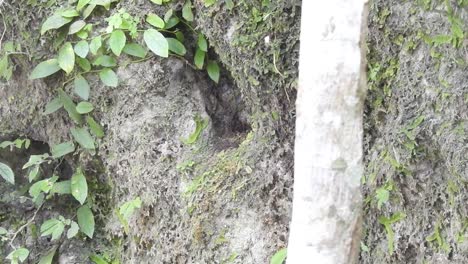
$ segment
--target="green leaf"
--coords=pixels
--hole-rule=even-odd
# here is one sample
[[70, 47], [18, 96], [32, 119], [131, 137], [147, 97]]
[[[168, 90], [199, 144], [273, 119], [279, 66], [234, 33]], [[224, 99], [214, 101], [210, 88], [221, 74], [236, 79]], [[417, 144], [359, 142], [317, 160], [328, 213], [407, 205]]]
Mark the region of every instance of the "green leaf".
[[30, 155], [29, 159], [27, 163], [23, 165], [22, 169], [24, 169], [28, 168], [32, 166], [39, 165], [45, 162], [46, 160], [49, 156], [49, 154], [45, 153], [46, 154], [38, 155]]
[[207, 67], [207, 71], [209, 76], [214, 82], [218, 83], [219, 81], [220, 74], [220, 70], [218, 65], [216, 61], [208, 61]]
[[92, 238], [94, 233], [95, 225], [93, 213], [87, 205], [80, 207], [77, 211], [78, 224], [80, 228], [80, 230], [90, 238]]
[[43, 24], [41, 28], [41, 35], [42, 35], [49, 30], [59, 28], [72, 21], [72, 18], [66, 18], [62, 16], [59, 14], [54, 14], [46, 20]]
[[51, 194], [56, 194], [54, 193], [61, 194], [71, 194], [71, 182], [70, 180], [67, 180], [63, 181], [54, 183], [51, 190], [50, 191]]
[[144, 40], [149, 49], [154, 53], [159, 56], [167, 58], [169, 53], [169, 45], [166, 39], [161, 33], [154, 29], [149, 29], [144, 32]]
[[102, 56], [97, 57], [95, 61], [92, 63], [95, 65], [99, 65], [105, 67], [113, 67], [117, 65], [117, 63], [116, 59], [110, 56], [106, 55], [100, 55]]
[[54, 158], [58, 158], [66, 155], [73, 152], [75, 149], [75, 147], [72, 141], [66, 141], [68, 142], [64, 142], [57, 145], [53, 145], [51, 148], [52, 157]]
[[63, 222], [57, 219], [49, 219], [42, 224], [40, 229], [41, 235], [41, 236], [45, 236], [52, 235], [52, 239], [50, 240], [55, 240], [59, 238], [60, 238], [63, 233], [64, 229], [65, 226]]
[[89, 126], [91, 131], [97, 138], [102, 138], [104, 135], [104, 133], [103, 129], [91, 116], [87, 116], [86, 119], [87, 122]]
[[23, 262], [28, 258], [29, 254], [29, 250], [25, 248], [18, 248], [9, 254], [6, 258], [7, 259], [11, 260], [11, 262], [12, 264], [20, 262]]
[[76, 106], [72, 99], [66, 94], [63, 90], [59, 89], [59, 97], [65, 109], [68, 113], [70, 117], [75, 123], [80, 124], [82, 123], [82, 118], [80, 114], [76, 111]]
[[68, 34], [70, 35], [74, 34], [78, 32], [86, 26], [86, 22], [82, 20], [77, 20], [70, 25]]
[[113, 0], [91, 0], [91, 4], [103, 6], [106, 10], [109, 10], [110, 9], [110, 5], [112, 1]]
[[134, 43], [128, 43], [130, 44], [126, 44], [123, 50], [124, 53], [137, 57], [141, 58], [145, 58], [147, 53], [147, 52], [141, 45]]
[[112, 87], [117, 87], [118, 85], [118, 78], [114, 71], [108, 68], [106, 68], [99, 72], [99, 76], [102, 82], [106, 85]]
[[176, 38], [181, 42], [184, 42], [185, 40], [184, 34], [180, 31], [177, 31], [175, 34]]
[[41, 166], [37, 165], [35, 166], [29, 171], [28, 178], [29, 182], [31, 182], [36, 179], [39, 174], [40, 168], [40, 167]]
[[29, 194], [35, 199], [38, 197], [41, 192], [45, 193], [49, 193], [49, 192], [52, 188], [54, 184], [58, 178], [57, 176], [53, 176], [53, 177], [39, 181], [33, 184], [29, 189]]
[[87, 6], [83, 12], [82, 17], [83, 15], [83, 19], [85, 19], [92, 13], [96, 6], [95, 4], [91, 4]]
[[178, 24], [180, 21], [178, 17], [171, 17], [166, 21], [165, 28], [166, 29], [170, 29]]
[[57, 13], [63, 17], [67, 18], [71, 18], [79, 16], [79, 12], [78, 14], [77, 10], [71, 9], [66, 9], [68, 10], [59, 11], [61, 12]]
[[205, 52], [209, 51], [208, 50], [208, 46], [207, 41], [203, 34], [200, 33], [198, 36], [197, 44], [198, 48]]
[[195, 66], [199, 69], [203, 69], [205, 58], [205, 52], [198, 48], [197, 47], [194, 58], [194, 62]]
[[102, 45], [102, 40], [101, 36], [96, 36], [98, 37], [93, 38], [90, 43], [90, 52], [94, 55], [96, 55], [99, 49]]
[[287, 250], [288, 249], [284, 248], [275, 253], [272, 257], [270, 261], [270, 264], [283, 264], [286, 258], [287, 254]]
[[157, 28], [163, 29], [165, 27], [165, 23], [163, 19], [157, 15], [153, 13], [149, 13], [147, 16], [146, 21], [147, 22], [153, 26]]
[[74, 67], [75, 60], [75, 56], [73, 48], [71, 43], [70, 42], [66, 42], [61, 48], [59, 51], [58, 62], [59, 65], [67, 74], [71, 73]]
[[8, 182], [12, 184], [16, 183], [15, 182], [14, 176], [14, 172], [12, 170], [9, 166], [5, 164], [0, 162], [0, 176], [6, 180]]
[[86, 149], [89, 149], [94, 150], [95, 148], [94, 141], [93, 139], [86, 128], [73, 128], [70, 130], [74, 138], [78, 143], [80, 146]]
[[82, 58], [85, 58], [87, 55], [89, 51], [89, 46], [87, 41], [83, 40], [82, 40], [75, 44], [74, 50], [77, 55]]
[[162, 5], [162, 0], [149, 0], [152, 2], [159, 5]]
[[38, 264], [52, 264], [53, 259], [56, 252], [56, 248], [55, 248], [50, 251], [49, 251], [47, 255], [43, 256], [40, 260]]
[[190, 0], [187, 0], [184, 5], [182, 9], [182, 14], [183, 18], [187, 21], [193, 21], [194, 15], [193, 17], [192, 8], [192, 4]]
[[74, 221], [72, 221], [70, 227], [67, 232], [67, 237], [68, 239], [72, 238], [77, 235], [78, 231], [79, 231], [79, 227], [77, 223]]
[[5, 228], [1, 227], [0, 228], [0, 236], [7, 234], [8, 232]]
[[90, 0], [79, 0], [77, 6], [76, 5], [76, 10], [80, 11], [82, 8], [90, 2]]
[[36, 66], [29, 77], [30, 80], [35, 79], [43, 78], [53, 74], [60, 70], [60, 67], [57, 59], [50, 59], [43, 62], [42, 62]]
[[75, 77], [74, 84], [74, 92], [80, 97], [85, 100], [88, 100], [89, 98], [90, 88], [89, 84], [85, 78], [80, 75], [78, 75]]
[[55, 112], [60, 109], [63, 105], [60, 99], [60, 98], [57, 97], [50, 101], [45, 107], [45, 111], [42, 113], [45, 115], [47, 115]]
[[186, 144], [192, 144], [196, 142], [201, 134], [201, 133], [208, 125], [208, 119], [203, 119], [199, 116], [195, 116], [194, 119], [196, 126], [195, 130], [192, 134], [191, 133], [187, 139], [182, 139], [182, 141]]
[[230, 10], [232, 10], [234, 7], [235, 6], [232, 0], [225, 0], [226, 7]]
[[383, 188], [380, 188], [376, 190], [377, 206], [380, 211], [382, 205], [387, 202], [388, 202], [390, 193], [387, 189]]
[[76, 107], [77, 112], [81, 114], [85, 114], [91, 112], [94, 108], [92, 104], [88, 102], [80, 102]]
[[91, 66], [90, 62], [86, 59], [78, 57], [76, 59], [77, 64], [81, 67], [79, 68], [83, 69], [86, 73], [87, 72], [91, 70]]
[[87, 197], [88, 193], [88, 188], [86, 179], [81, 169], [78, 168], [76, 172], [72, 175], [71, 182], [71, 188], [72, 196], [83, 205]]
[[101, 257], [102, 256], [96, 255], [91, 255], [90, 258], [91, 262], [92, 261], [96, 264], [109, 264], [109, 262], [108, 262]]
[[120, 215], [126, 220], [128, 221], [130, 217], [137, 208], [141, 208], [141, 201], [140, 197], [138, 197], [134, 199], [125, 203], [121, 206], [120, 205], [119, 211]]
[[215, 3], [216, 3], [217, 0], [203, 0], [204, 2], [205, 7], [209, 7]]
[[123, 31], [121, 30], [114, 30], [110, 36], [109, 40], [109, 44], [112, 51], [116, 56], [120, 56], [121, 53], [126, 43], [126, 37]]
[[166, 38], [167, 41], [169, 46], [169, 50], [181, 56], [184, 56], [186, 53], [186, 49], [182, 43], [178, 40], [174, 38]]
[[165, 13], [164, 17], [164, 21], [167, 22], [168, 22], [171, 17], [173, 17], [173, 11], [174, 10], [170, 9]]

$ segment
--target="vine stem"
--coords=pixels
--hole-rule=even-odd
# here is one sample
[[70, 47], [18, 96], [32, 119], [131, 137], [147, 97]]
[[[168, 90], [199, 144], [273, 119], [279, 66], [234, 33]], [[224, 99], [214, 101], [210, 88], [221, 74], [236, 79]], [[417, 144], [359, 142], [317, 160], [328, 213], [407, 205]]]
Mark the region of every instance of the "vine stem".
[[177, 58], [183, 61], [189, 66], [193, 69], [195, 70], [199, 70], [199, 69], [188, 61], [185, 57], [175, 54], [171, 54], [169, 55]]
[[18, 249], [13, 245], [13, 243], [17, 236], [20, 232], [34, 221], [38, 213], [42, 206], [42, 203], [36, 210], [33, 215], [31, 219], [29, 219], [27, 223], [23, 225], [14, 233], [12, 238], [11, 239], [9, 244], [14, 250]]

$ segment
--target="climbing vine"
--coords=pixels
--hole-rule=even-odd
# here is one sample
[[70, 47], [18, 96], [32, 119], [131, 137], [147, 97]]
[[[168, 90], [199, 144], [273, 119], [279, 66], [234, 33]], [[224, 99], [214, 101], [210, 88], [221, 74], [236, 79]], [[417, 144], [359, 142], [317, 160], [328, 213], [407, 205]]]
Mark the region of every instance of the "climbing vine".
[[[3, 241], [8, 241], [11, 249], [7, 257], [12, 263], [22, 263], [28, 258], [30, 251], [24, 246], [18, 246], [14, 243], [17, 236], [36, 220], [36, 216], [47, 201], [58, 195], [70, 195], [77, 203], [72, 217], [66, 218], [61, 215], [45, 220], [40, 227], [40, 236], [50, 237], [52, 241], [66, 238], [71, 239], [80, 234], [91, 239], [95, 231], [95, 221], [88, 186], [89, 177], [82, 165], [78, 165], [69, 180], [63, 180], [56, 166], [51, 175], [45, 175], [45, 164], [60, 164], [66, 156], [81, 153], [95, 155], [98, 144], [97, 140], [105, 136], [105, 131], [93, 116], [94, 105], [89, 101], [92, 90], [89, 80], [91, 75], [96, 75], [105, 86], [118, 88], [119, 82], [115, 69], [119, 67], [122, 55], [132, 58], [131, 63], [136, 63], [148, 60], [156, 56], [164, 58], [175, 57], [184, 61], [194, 69], [206, 70], [210, 78], [217, 83], [220, 77], [220, 70], [217, 62], [208, 57], [208, 43], [205, 37], [191, 25], [194, 19], [191, 0], [186, 0], [180, 8], [171, 8], [170, 0], [149, 0], [154, 4], [167, 7], [167, 11], [163, 16], [150, 12], [141, 17], [133, 15], [121, 8], [105, 19], [107, 26], [103, 31], [97, 32], [91, 18], [100, 9], [106, 13], [115, 7], [117, 0], [78, 0], [74, 6], [57, 10], [41, 24], [40, 36], [51, 34], [58, 51], [56, 55], [39, 63], [29, 75], [30, 81], [60, 74], [65, 77], [54, 98], [46, 104], [43, 115], [50, 115], [62, 109], [67, 112], [74, 125], [69, 131], [71, 140], [50, 147], [50, 152], [31, 156], [22, 169], [27, 171], [29, 200], [35, 205], [35, 210], [31, 218], [23, 225], [14, 231], [0, 227], [0, 236]], [[138, 197], [123, 204], [116, 213], [126, 233], [128, 233], [128, 220], [135, 210], [141, 207], [141, 199]], [[1, 142], [0, 148], [20, 148], [28, 149], [31, 143], [30, 139], [18, 139], [14, 141]], [[0, 162], [0, 176], [10, 184], [15, 184], [14, 171], [6, 164]], [[8, 63], [8, 53], [0, 59], [1, 77], [7, 80], [12, 77], [12, 68]], [[187, 49], [184, 44], [186, 31], [194, 34], [190, 37], [197, 40], [193, 58], [188, 58]], [[57, 251], [56, 246], [44, 253], [39, 263], [44, 264], [51, 263]], [[108, 263], [99, 256], [93, 255], [90, 259], [97, 263]], [[5, 47], [6, 52], [15, 52], [15, 46], [9, 42]], [[207, 7], [216, 1], [204, 1]], [[71, 85], [73, 94], [66, 92]]]

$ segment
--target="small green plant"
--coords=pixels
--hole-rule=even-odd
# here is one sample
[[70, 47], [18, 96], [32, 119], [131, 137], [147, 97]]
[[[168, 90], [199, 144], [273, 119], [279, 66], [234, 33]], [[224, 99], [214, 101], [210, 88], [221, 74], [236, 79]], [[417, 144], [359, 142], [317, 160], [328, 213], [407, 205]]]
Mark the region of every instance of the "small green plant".
[[426, 241], [433, 243], [434, 241], [436, 242], [438, 247], [448, 253], [452, 250], [451, 249], [450, 245], [446, 243], [446, 242], [443, 238], [440, 232], [441, 225], [440, 221], [438, 221], [435, 226], [435, 229], [433, 233], [427, 237], [426, 236]]
[[387, 235], [388, 245], [388, 249], [390, 254], [393, 254], [394, 248], [394, 237], [395, 235], [391, 226], [393, 224], [404, 219], [406, 216], [406, 214], [402, 212], [397, 212], [390, 217], [388, 218], [384, 216], [379, 217], [378, 222], [384, 226]]
[[[98, 139], [105, 137], [104, 128], [93, 118], [94, 106], [89, 100], [92, 88], [88, 80], [89, 75], [95, 74], [105, 86], [116, 87], [120, 84], [115, 69], [119, 67], [120, 57], [124, 54], [133, 60], [129, 63], [138, 63], [157, 56], [165, 58], [172, 56], [183, 60], [195, 69], [206, 69], [208, 76], [217, 83], [220, 77], [220, 69], [216, 61], [208, 58], [208, 42], [204, 36], [189, 24], [194, 18], [191, 0], [185, 1], [181, 12], [170, 9], [161, 17], [153, 13], [145, 14], [145, 25], [140, 24], [140, 17], [132, 15], [122, 8], [106, 18], [107, 26], [104, 32], [96, 33], [92, 30], [95, 26], [88, 18], [98, 9], [110, 10], [112, 3], [119, 0], [78, 0], [74, 6], [57, 10], [43, 22], [40, 32], [41, 35], [51, 34], [54, 38], [54, 46], [58, 50], [57, 54], [39, 63], [28, 76], [32, 80], [44, 78], [61, 73], [65, 78], [55, 97], [46, 104], [43, 115], [50, 115], [62, 109], [66, 111], [74, 125], [70, 130], [70, 140], [51, 146], [50, 152], [31, 156], [22, 169], [27, 171], [29, 186], [28, 193], [37, 210], [26, 223], [15, 231], [0, 228], [0, 236], [10, 244], [12, 250], [7, 257], [13, 263], [22, 263], [29, 257], [29, 249], [22, 247], [17, 247], [14, 242], [18, 234], [35, 221], [36, 215], [46, 202], [56, 196], [69, 195], [77, 201], [75, 208], [76, 212], [72, 218], [66, 218], [61, 215], [57, 215], [43, 222], [40, 228], [40, 236], [50, 236], [52, 240], [58, 240], [65, 234], [69, 240], [80, 233], [92, 239], [95, 231], [95, 222], [89, 197], [87, 178], [83, 169], [78, 165], [70, 180], [61, 180], [61, 175], [55, 170], [49, 175], [42, 174], [44, 164], [60, 163], [65, 156], [80, 153], [94, 155], [99, 145]], [[0, 57], [0, 77], [9, 80], [12, 74], [9, 57], [19, 51], [13, 42], [5, 42]], [[116, 212], [127, 234], [128, 232], [128, 220], [135, 210], [141, 207], [141, 201], [139, 197], [123, 204]], [[187, 52], [184, 42], [183, 26], [196, 36], [197, 41], [192, 65], [186, 58]], [[185, 142], [188, 144], [194, 144], [207, 124], [207, 120], [195, 117], [196, 129]], [[0, 163], [0, 176], [10, 184], [15, 184], [14, 170], [4, 163]], [[0, 142], [0, 148], [28, 148], [31, 143], [29, 139]], [[39, 264], [50, 264], [56, 252], [54, 248], [43, 255]], [[95, 254], [90, 259], [96, 263], [111, 263]], [[164, 5], [172, 0], [149, 0], [155, 4]], [[65, 92], [70, 84], [73, 88], [73, 96]], [[206, 1], [205, 5], [210, 5], [216, 1]], [[153, 54], [148, 56], [148, 49]]]
[[136, 196], [136, 198], [125, 203], [116, 211], [117, 216], [123, 226], [126, 233], [128, 234], [129, 232], [129, 227], [128, 222], [130, 218], [133, 214], [135, 210], [141, 208], [142, 203], [140, 198]]

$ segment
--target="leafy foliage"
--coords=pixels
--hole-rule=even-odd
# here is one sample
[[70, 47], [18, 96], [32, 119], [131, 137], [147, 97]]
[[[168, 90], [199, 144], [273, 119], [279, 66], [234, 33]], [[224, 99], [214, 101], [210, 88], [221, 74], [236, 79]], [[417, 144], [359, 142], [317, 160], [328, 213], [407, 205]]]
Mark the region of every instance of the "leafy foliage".
[[12, 170], [9, 166], [5, 164], [0, 162], [0, 176], [6, 180], [8, 182], [12, 184], [16, 183], [15, 182], [14, 176], [14, 172]]
[[[45, 201], [57, 195], [70, 195], [75, 198], [76, 214], [71, 220], [59, 215], [45, 221], [40, 226], [40, 236], [50, 236], [52, 241], [60, 239], [65, 232], [68, 239], [75, 237], [80, 231], [91, 239], [95, 230], [95, 223], [88, 191], [88, 182], [83, 169], [78, 166], [69, 180], [60, 180], [56, 168], [52, 175], [47, 175], [45, 164], [61, 162], [65, 157], [82, 152], [93, 155], [99, 143], [98, 139], [104, 137], [104, 129], [92, 116], [95, 110], [91, 94], [92, 87], [96, 83], [89, 81], [89, 76], [97, 76], [104, 86], [119, 87], [119, 80], [115, 69], [121, 65], [122, 55], [134, 60], [129, 63], [135, 63], [153, 58], [154, 55], [164, 58], [174, 56], [190, 64], [186, 58], [189, 53], [185, 45], [184, 27], [190, 30], [197, 38], [192, 67], [201, 70], [205, 69], [212, 80], [219, 82], [220, 70], [218, 64], [208, 57], [208, 42], [202, 34], [194, 30], [190, 24], [194, 19], [192, 1], [188, 0], [184, 2], [181, 10], [168, 9], [164, 16], [153, 13], [143, 14], [147, 23], [140, 25], [141, 21], [140, 17], [131, 15], [122, 8], [106, 19], [107, 25], [105, 32], [93, 32], [93, 20], [88, 19], [98, 5], [109, 11], [114, 0], [79, 0], [70, 2], [76, 5], [58, 10], [44, 21], [41, 28], [41, 35], [48, 34], [55, 35], [54, 49], [58, 50], [56, 55], [37, 64], [28, 78], [34, 80], [54, 76], [66, 78], [61, 87], [57, 88], [56, 97], [45, 105], [43, 115], [50, 115], [65, 110], [75, 125], [69, 132], [71, 139], [51, 146], [49, 153], [31, 155], [23, 167], [30, 183], [25, 191], [30, 197], [37, 209], [40, 210]], [[128, 234], [128, 222], [131, 216], [141, 206], [142, 200], [138, 197], [123, 204], [116, 212]], [[196, 130], [183, 141], [188, 144], [195, 143], [208, 122], [200, 117], [195, 117]], [[19, 248], [9, 253], [7, 257], [13, 263], [23, 263], [29, 256], [29, 249]], [[13, 68], [9, 65], [8, 54], [0, 58], [0, 77], [7, 80], [11, 77]], [[0, 148], [28, 148], [30, 143], [29, 139], [0, 142]], [[15, 176], [12, 169], [4, 163], [0, 163], [0, 176], [9, 183], [15, 184]], [[39, 264], [51, 264], [56, 253], [55, 247], [42, 255]], [[7, 42], [1, 47], [6, 51], [16, 51], [12, 44]], [[149, 0], [155, 4], [164, 5], [172, 0]], [[97, 263], [109, 263], [96, 255], [92, 260]], [[0, 236], [8, 232], [4, 229], [0, 228]], [[70, 85], [74, 94], [68, 95]], [[204, 3], [209, 5], [210, 0]]]

